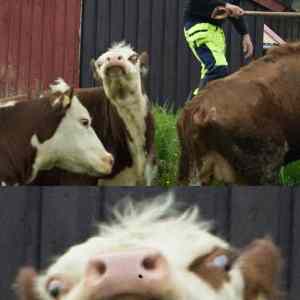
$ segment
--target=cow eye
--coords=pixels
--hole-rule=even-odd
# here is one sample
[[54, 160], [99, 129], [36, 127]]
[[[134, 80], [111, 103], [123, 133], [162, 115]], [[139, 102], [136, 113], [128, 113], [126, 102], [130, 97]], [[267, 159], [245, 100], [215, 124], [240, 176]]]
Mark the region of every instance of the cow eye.
[[84, 118], [83, 117], [80, 121], [80, 122], [82, 125], [83, 126], [88, 128], [90, 125], [90, 121], [88, 119]]
[[60, 280], [56, 279], [52, 279], [54, 280], [50, 280], [47, 286], [47, 290], [50, 296], [54, 299], [58, 299], [60, 296], [64, 288], [63, 284]]
[[129, 57], [129, 61], [130, 61], [134, 64], [136, 64], [138, 60], [139, 56], [136, 54], [134, 54]]
[[231, 264], [228, 256], [224, 255], [218, 255], [220, 256], [216, 256], [209, 264], [208, 262], [208, 266], [214, 267], [222, 269], [226, 271], [229, 271], [231, 268]]
[[190, 270], [197, 273], [204, 273], [208, 271], [209, 270], [217, 270], [221, 271], [228, 272], [231, 270], [232, 266], [235, 261], [237, 257], [236, 253], [232, 251], [224, 249], [219, 249], [217, 248], [211, 253], [202, 257], [197, 258], [190, 266]]

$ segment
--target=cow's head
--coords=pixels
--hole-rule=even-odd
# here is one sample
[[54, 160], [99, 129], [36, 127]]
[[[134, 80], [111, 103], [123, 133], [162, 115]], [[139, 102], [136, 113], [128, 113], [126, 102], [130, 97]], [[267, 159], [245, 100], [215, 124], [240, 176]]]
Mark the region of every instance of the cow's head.
[[96, 61], [92, 59], [91, 65], [95, 80], [101, 82], [109, 99], [121, 99], [124, 101], [129, 101], [132, 99], [131, 95], [139, 95], [143, 94], [143, 81], [147, 74], [148, 70], [148, 54], [144, 52], [140, 55], [132, 49], [130, 45], [128, 45], [124, 42], [113, 45], [110, 49], [99, 57]]
[[196, 96], [192, 102], [187, 104], [179, 121], [178, 126], [181, 133], [180, 135], [183, 142], [189, 150], [188, 156], [189, 154], [192, 158], [192, 165], [190, 169], [189, 179], [190, 183], [194, 182], [198, 184], [205, 185], [215, 183], [226, 183], [224, 184], [238, 183], [242, 184], [244, 181], [231, 164], [223, 155], [224, 145], [228, 139], [228, 138], [224, 131], [220, 128], [219, 123], [221, 117], [216, 108], [217, 107], [206, 105], [201, 96]]
[[[31, 143], [37, 150], [36, 158], [33, 168], [33, 173], [32, 180], [40, 169], [49, 169], [55, 166], [72, 172], [88, 174], [94, 176], [98, 176], [102, 174], [108, 174], [112, 171], [113, 159], [112, 155], [107, 152], [91, 126], [91, 118], [86, 108], [82, 105], [77, 96], [73, 93], [73, 89], [68, 86], [61, 78], [55, 84], [51, 86], [51, 94], [49, 98], [50, 108], [49, 118], [51, 117], [60, 119], [59, 124], [54, 133], [46, 139], [41, 140], [41, 136], [37, 135], [32, 136]], [[47, 130], [49, 124], [41, 124], [41, 127]]]
[[280, 266], [280, 254], [275, 245], [268, 239], [255, 241], [241, 251], [236, 250], [223, 240], [210, 233], [208, 224], [198, 219], [197, 209], [191, 209], [181, 214], [177, 213], [170, 201], [164, 199], [165, 202], [148, 204], [146, 208], [140, 209], [130, 205], [125, 214], [116, 213], [116, 223], [101, 225], [99, 234], [83, 243], [71, 248], [46, 270], [38, 275], [31, 269], [24, 269], [20, 274], [17, 281], [18, 292], [21, 300], [253, 300], [274, 299], [277, 293], [276, 284]]

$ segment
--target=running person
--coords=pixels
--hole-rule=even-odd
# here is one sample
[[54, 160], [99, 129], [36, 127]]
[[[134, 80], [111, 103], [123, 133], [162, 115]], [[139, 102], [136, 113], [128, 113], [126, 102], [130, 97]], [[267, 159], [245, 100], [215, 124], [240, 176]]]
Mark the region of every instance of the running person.
[[253, 55], [253, 46], [249, 32], [243, 15], [244, 13], [243, 9], [236, 5], [240, 2], [237, 0], [231, 0], [229, 4], [223, 0], [186, 0], [186, 5], [184, 15], [184, 31], [186, 40], [194, 55], [201, 64], [201, 78], [199, 86], [194, 92], [194, 95], [197, 94], [198, 90], [205, 86], [209, 81], [225, 77], [229, 73], [227, 60], [225, 55], [226, 49], [225, 35], [222, 26], [223, 20], [218, 20], [211, 18], [212, 14], [217, 7], [225, 7], [231, 21], [238, 32], [242, 35], [243, 49], [245, 57], [248, 58]]

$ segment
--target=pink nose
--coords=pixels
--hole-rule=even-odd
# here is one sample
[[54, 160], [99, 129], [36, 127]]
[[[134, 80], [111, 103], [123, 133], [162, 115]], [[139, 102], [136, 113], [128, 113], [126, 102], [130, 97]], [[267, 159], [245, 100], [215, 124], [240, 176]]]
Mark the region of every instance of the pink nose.
[[93, 293], [99, 297], [106, 299], [110, 299], [116, 296], [123, 295], [144, 295], [154, 297], [161, 295], [168, 285], [169, 273], [168, 265], [166, 259], [157, 251], [150, 249], [141, 249], [139, 250], [124, 252], [119, 252], [108, 254], [102, 254], [90, 260], [86, 271], [86, 284], [88, 289], [93, 290]]
[[109, 154], [102, 159], [104, 163], [108, 164], [110, 167], [113, 167], [114, 163], [114, 159], [112, 155], [110, 154]]
[[107, 57], [107, 61], [112, 64], [116, 64], [120, 63], [124, 61], [124, 57], [121, 55], [112, 55]]

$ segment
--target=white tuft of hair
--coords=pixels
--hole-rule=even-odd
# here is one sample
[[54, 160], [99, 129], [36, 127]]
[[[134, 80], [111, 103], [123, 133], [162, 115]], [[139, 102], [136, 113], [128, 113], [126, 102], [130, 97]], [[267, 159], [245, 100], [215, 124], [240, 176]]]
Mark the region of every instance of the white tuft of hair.
[[197, 206], [187, 209], [182, 212], [175, 203], [175, 198], [174, 193], [170, 192], [148, 201], [146, 200], [138, 203], [134, 203], [129, 199], [124, 199], [126, 201], [114, 207], [112, 211], [113, 217], [111, 222], [107, 224], [99, 224], [99, 230], [101, 237], [116, 237], [122, 235], [126, 232], [139, 232], [156, 231], [161, 231], [161, 228], [168, 228], [172, 231], [180, 229], [182, 230], [186, 229], [187, 232], [209, 231], [211, 228], [211, 223], [201, 220], [198, 208]]
[[111, 49], [110, 47], [108, 50], [109, 51], [122, 50], [126, 49], [127, 50], [134, 51], [131, 45], [125, 41], [120, 41], [122, 42], [116, 42], [112, 43]]
[[54, 93], [58, 93], [56, 92], [62, 93], [66, 93], [69, 89], [70, 91], [70, 86], [61, 78], [57, 78], [59, 79], [55, 80], [54, 84], [51, 84], [49, 87], [51, 92]]

